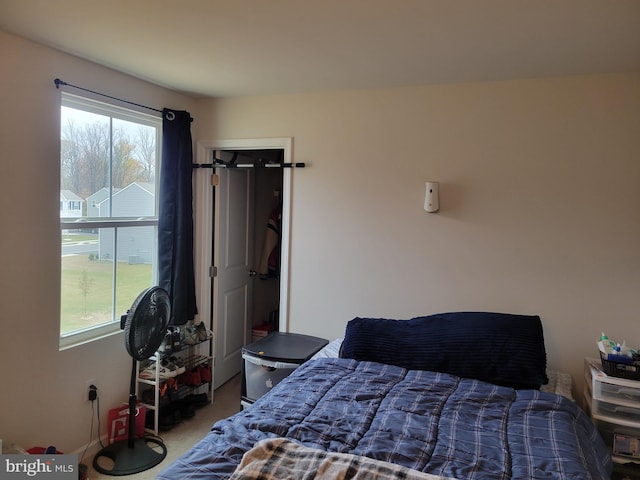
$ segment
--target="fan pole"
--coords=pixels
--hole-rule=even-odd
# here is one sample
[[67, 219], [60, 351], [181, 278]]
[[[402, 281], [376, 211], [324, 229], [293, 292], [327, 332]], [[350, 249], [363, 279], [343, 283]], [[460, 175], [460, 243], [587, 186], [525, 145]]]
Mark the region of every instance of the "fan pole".
[[128, 448], [133, 448], [135, 441], [135, 423], [137, 402], [137, 398], [135, 393], [136, 389], [137, 366], [137, 362], [134, 357], [132, 364], [132, 368], [130, 388], [129, 403], [129, 411], [128, 434]]

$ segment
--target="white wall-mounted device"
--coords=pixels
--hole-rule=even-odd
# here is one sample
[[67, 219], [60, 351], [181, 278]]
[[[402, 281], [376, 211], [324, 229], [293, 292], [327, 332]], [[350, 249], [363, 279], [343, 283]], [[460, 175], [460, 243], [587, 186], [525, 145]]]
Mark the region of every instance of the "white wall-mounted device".
[[432, 182], [428, 181], [426, 184], [426, 189], [424, 206], [424, 210], [430, 213], [436, 213], [439, 209], [439, 182]]

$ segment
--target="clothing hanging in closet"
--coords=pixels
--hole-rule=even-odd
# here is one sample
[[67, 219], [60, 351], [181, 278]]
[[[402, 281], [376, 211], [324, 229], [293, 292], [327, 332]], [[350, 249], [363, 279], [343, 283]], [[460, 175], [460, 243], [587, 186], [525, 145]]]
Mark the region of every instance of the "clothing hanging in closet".
[[258, 270], [259, 275], [262, 280], [279, 276], [280, 233], [281, 215], [281, 206], [278, 205], [272, 209], [268, 220], [263, 250]]

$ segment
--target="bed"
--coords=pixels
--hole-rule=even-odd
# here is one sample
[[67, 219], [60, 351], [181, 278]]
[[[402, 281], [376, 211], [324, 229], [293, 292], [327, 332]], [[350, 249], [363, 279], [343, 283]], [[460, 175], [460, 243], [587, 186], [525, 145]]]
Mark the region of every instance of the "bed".
[[[587, 415], [570, 399], [570, 389], [563, 395], [544, 388], [549, 382], [541, 323], [539, 316], [481, 312], [454, 312], [402, 320], [359, 317], [348, 322], [343, 340], [330, 343], [328, 347], [296, 370], [248, 409], [215, 423], [207, 436], [158, 474], [158, 480], [191, 479], [339, 479], [403, 478], [412, 480], [555, 479], [610, 479], [612, 463], [607, 449]], [[554, 382], [561, 391], [567, 378], [554, 375]]]

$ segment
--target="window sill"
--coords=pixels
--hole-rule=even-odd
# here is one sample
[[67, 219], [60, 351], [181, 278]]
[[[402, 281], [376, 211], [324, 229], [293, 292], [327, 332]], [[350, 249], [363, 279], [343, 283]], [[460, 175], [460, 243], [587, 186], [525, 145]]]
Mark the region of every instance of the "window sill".
[[59, 342], [59, 351], [70, 349], [79, 346], [83, 345], [124, 332], [120, 327], [119, 321], [109, 324], [96, 327], [77, 332], [60, 337]]

